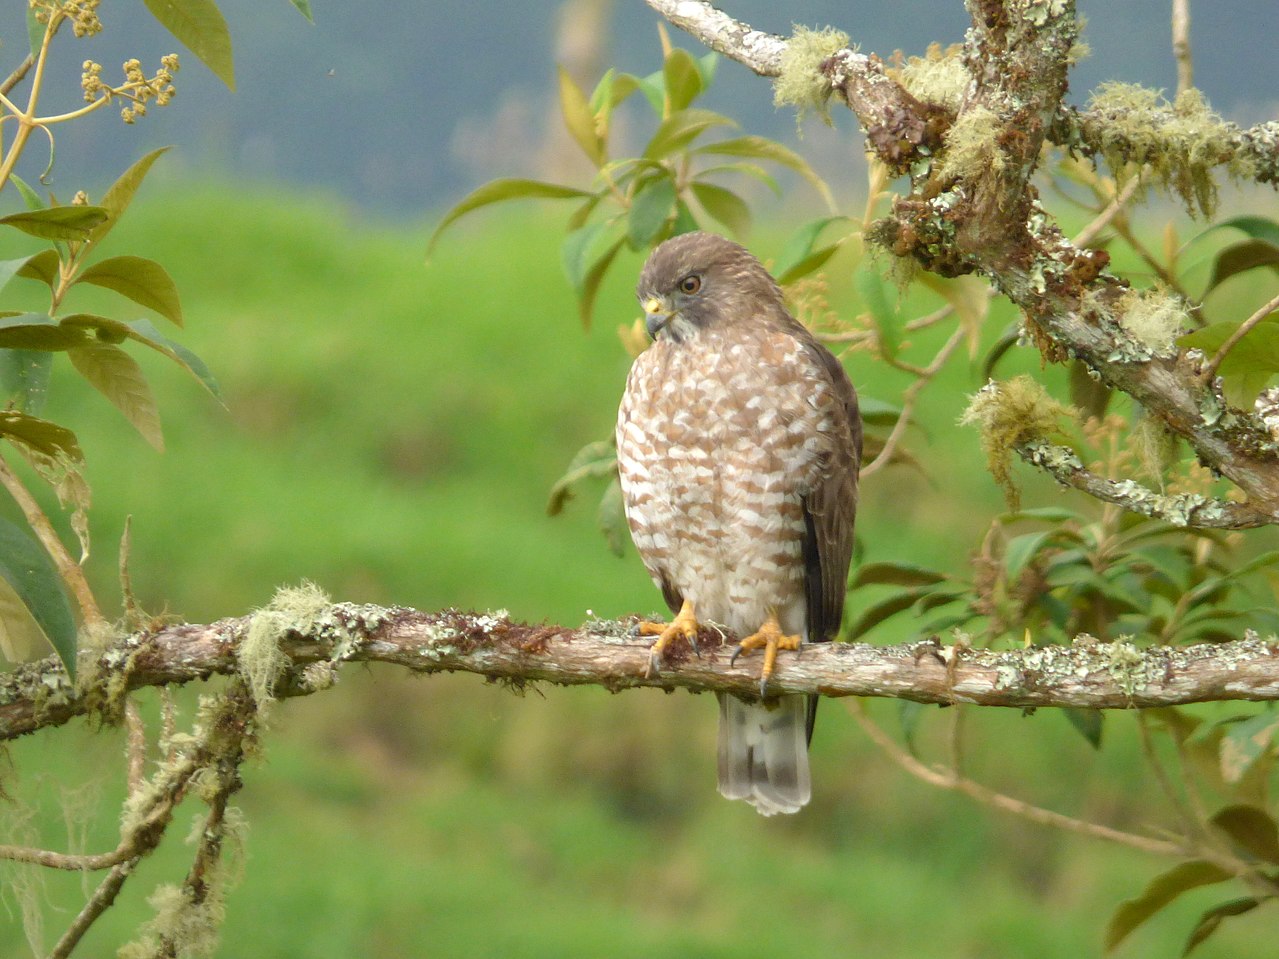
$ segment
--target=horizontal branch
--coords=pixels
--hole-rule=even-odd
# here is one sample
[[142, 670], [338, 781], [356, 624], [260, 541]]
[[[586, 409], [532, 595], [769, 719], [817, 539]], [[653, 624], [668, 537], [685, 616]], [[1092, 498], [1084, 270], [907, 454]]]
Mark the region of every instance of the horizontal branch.
[[[1126, 125], [1132, 121], [1120, 110], [1063, 108], [1058, 123], [1054, 125], [1049, 138], [1060, 145], [1068, 146], [1088, 156], [1107, 154], [1128, 157], [1142, 163], [1158, 152], [1185, 147], [1176, 137], [1183, 120], [1172, 107], [1163, 109], [1152, 110], [1145, 118], [1144, 128], [1148, 135], [1144, 140], [1130, 135]], [[1228, 121], [1217, 120], [1212, 153], [1195, 159], [1209, 166], [1231, 166], [1236, 174], [1264, 185], [1279, 186], [1279, 122], [1272, 121], [1245, 128]], [[1158, 137], [1160, 129], [1169, 131], [1166, 140]]]
[[[73, 687], [55, 658], [28, 665], [0, 679], [0, 742], [91, 714], [108, 718], [118, 715], [124, 691], [252, 672], [245, 643], [255, 633], [253, 657], [262, 657], [261, 625], [270, 622], [269, 652], [279, 660], [272, 695], [305, 695], [331, 686], [342, 662], [382, 662], [424, 673], [466, 671], [515, 686], [538, 681], [569, 685], [598, 685], [614, 691], [637, 686], [723, 692], [753, 699], [758, 682], [759, 659], [747, 656], [730, 665], [731, 636], [706, 628], [700, 638], [700, 657], [676, 647], [659, 675], [646, 676], [650, 642], [634, 637], [627, 622], [593, 621], [577, 629], [514, 621], [504, 615], [342, 604], [320, 606], [296, 616], [276, 608], [207, 625], [180, 625], [125, 638], [91, 658], [81, 657], [81, 684]], [[989, 706], [1133, 708], [1222, 700], [1279, 701], [1279, 641], [1250, 634], [1234, 643], [1141, 648], [1129, 643], [1086, 642], [999, 652], [941, 646], [936, 640], [886, 647], [857, 644], [822, 644], [782, 658], [769, 689], [781, 693], [904, 698], [926, 703], [970, 703]]]

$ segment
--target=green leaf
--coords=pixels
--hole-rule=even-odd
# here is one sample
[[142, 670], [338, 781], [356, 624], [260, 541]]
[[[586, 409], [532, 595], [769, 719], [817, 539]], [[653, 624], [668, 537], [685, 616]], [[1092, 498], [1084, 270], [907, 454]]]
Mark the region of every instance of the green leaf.
[[668, 175], [662, 174], [648, 181], [634, 195], [627, 217], [627, 238], [633, 249], [642, 250], [654, 239], [667, 221], [673, 217], [675, 210], [676, 192], [673, 180]]
[[702, 77], [703, 88], [706, 89], [713, 85], [717, 72], [720, 56], [717, 52], [712, 51], [702, 55], [697, 60], [697, 64]]
[[50, 290], [54, 289], [59, 281], [61, 261], [57, 251], [50, 248], [41, 251], [25, 259], [17, 271], [19, 276], [36, 280], [45, 284]]
[[445, 228], [467, 213], [490, 204], [521, 199], [559, 199], [587, 197], [593, 195], [582, 189], [526, 179], [507, 178], [490, 181], [475, 190], [447, 212], [432, 234], [428, 246], [428, 256]]
[[1231, 784], [1238, 783], [1255, 763], [1270, 749], [1279, 726], [1279, 714], [1267, 712], [1233, 724], [1222, 733], [1219, 749], [1220, 771], [1224, 781]]
[[712, 111], [698, 108], [688, 108], [673, 113], [661, 123], [642, 154], [645, 159], [662, 159], [683, 148], [708, 129], [717, 126], [738, 126], [733, 120]]
[[108, 189], [102, 198], [101, 205], [108, 213], [108, 218], [94, 229], [88, 239], [90, 245], [98, 245], [120, 220], [129, 206], [150, 169], [153, 165], [169, 148], [164, 146], [150, 152], [131, 165]]
[[701, 180], [695, 180], [691, 185], [692, 193], [709, 215], [728, 228], [730, 232], [739, 237], [748, 234], [751, 225], [752, 215], [748, 204], [740, 196], [729, 190]]
[[887, 598], [867, 608], [849, 630], [848, 635], [850, 640], [858, 639], [875, 626], [893, 616], [912, 607], [922, 594], [920, 589], [908, 589]]
[[864, 564], [858, 569], [852, 584], [854, 588], [870, 585], [926, 586], [944, 582], [947, 578], [942, 574], [911, 563], [886, 561], [875, 563]]
[[218, 384], [210, 369], [201, 358], [187, 347], [165, 336], [148, 320], [144, 318], [127, 323], [130, 338], [135, 340], [167, 356], [188, 372], [215, 397], [221, 396]]
[[1217, 254], [1214, 260], [1213, 270], [1207, 286], [1204, 291], [1204, 296], [1228, 279], [1238, 274], [1260, 267], [1279, 268], [1279, 245], [1263, 240], [1248, 240], [1228, 247]]
[[900, 345], [900, 311], [889, 300], [884, 280], [870, 262], [863, 262], [854, 273], [854, 282], [863, 304], [871, 315], [878, 337], [878, 344], [884, 355], [890, 359], [896, 355]]
[[158, 412], [153, 395], [138, 364], [125, 351], [114, 345], [98, 342], [68, 350], [68, 355], [73, 365], [89, 383], [118, 408], [149, 444], [158, 450], [163, 450], [163, 439]]
[[596, 167], [602, 166], [605, 158], [603, 144], [596, 128], [594, 113], [583, 92], [564, 68], [560, 66], [558, 70], [560, 103], [562, 116], [567, 129], [574, 140]]
[[179, 327], [183, 325], [182, 311], [176, 286], [163, 265], [146, 258], [126, 255], [108, 258], [89, 267], [80, 274], [77, 281], [110, 289], [163, 316]]
[[52, 254], [56, 263], [56, 253], [52, 250], [44, 250], [37, 254], [12, 260], [0, 261], [0, 290], [4, 287], [17, 275], [25, 275], [24, 270], [31, 260], [42, 257], [46, 254]]
[[193, 351], [165, 336], [147, 318], [126, 322], [91, 314], [78, 313], [69, 315], [61, 320], [61, 325], [69, 329], [85, 331], [92, 330], [98, 340], [110, 344], [119, 344], [130, 338], [164, 355], [178, 364], [193, 376], [215, 397], [221, 394], [216, 380], [207, 366]]
[[664, 62], [663, 73], [666, 92], [673, 112], [685, 109], [700, 95], [703, 89], [702, 74], [694, 57], [682, 48], [673, 47]]
[[25, 204], [29, 210], [36, 210], [45, 209], [47, 205], [37, 192], [19, 176], [11, 173], [10, 180], [22, 196]]
[[612, 89], [612, 101], [614, 108], [636, 91], [641, 92], [658, 118], [662, 115], [665, 100], [664, 79], [660, 71], [643, 78], [630, 74], [624, 73], [617, 76]]
[[77, 463], [82, 463], [84, 458], [76, 436], [71, 430], [49, 421], [12, 409], [0, 410], [0, 434], [43, 456], [56, 460], [65, 458]]
[[38, 21], [35, 16], [35, 9], [28, 4], [26, 11], [26, 26], [30, 53], [33, 61], [39, 56], [39, 52], [43, 44], [44, 36], [47, 29], [47, 25]]
[[310, 0], [290, 0], [290, 2], [309, 22], [314, 23], [311, 7]]
[[1269, 218], [1250, 215], [1243, 215], [1225, 220], [1210, 227], [1197, 236], [1196, 240], [1215, 230], [1229, 227], [1238, 229], [1253, 239], [1265, 240], [1279, 247], [1279, 222]]
[[567, 234], [561, 246], [561, 258], [565, 273], [574, 291], [580, 295], [591, 266], [595, 261], [594, 253], [596, 242], [611, 225], [608, 221], [598, 221], [584, 226]]
[[0, 389], [15, 409], [35, 415], [40, 413], [47, 398], [53, 359], [52, 353], [39, 350], [11, 349], [0, 349]]
[[1224, 807], [1211, 817], [1211, 822], [1243, 850], [1255, 858], [1279, 866], [1279, 828], [1269, 813], [1255, 806], [1241, 804]]
[[86, 239], [95, 227], [107, 220], [108, 212], [104, 207], [84, 205], [57, 206], [44, 209], [23, 211], [0, 217], [0, 225], [10, 226], [30, 235], [49, 240], [77, 240]]
[[1255, 897], [1242, 897], [1221, 904], [1206, 911], [1202, 914], [1186, 943], [1182, 953], [1183, 957], [1187, 955], [1216, 931], [1225, 918], [1246, 913], [1259, 906], [1262, 900]]
[[157, 21], [194, 54], [233, 92], [235, 83], [231, 38], [224, 17], [213, 0], [144, 0], [145, 4]]
[[602, 192], [590, 196], [572, 214], [566, 224], [567, 230], [571, 232], [584, 226], [595, 209], [606, 194]]
[[586, 479], [616, 476], [617, 470], [615, 446], [611, 441], [595, 441], [581, 448], [570, 463], [564, 474], [552, 487], [546, 509], [549, 516], [558, 515], [574, 494], [576, 486]]
[[59, 351], [82, 345], [87, 341], [83, 331], [65, 328], [46, 314], [26, 313], [0, 318], [0, 348], [11, 349]]
[[674, 236], [700, 230], [701, 226], [696, 219], [687, 204], [680, 200], [676, 206], [676, 218], [669, 235]]
[[588, 101], [591, 111], [597, 114], [603, 111], [606, 116], [614, 105], [613, 94], [614, 85], [618, 78], [615, 68], [609, 68], [600, 79], [592, 91]]
[[1004, 562], [1005, 575], [1009, 583], [1015, 583], [1025, 568], [1034, 558], [1046, 541], [1054, 535], [1055, 530], [1045, 530], [1013, 537], [1005, 547]]
[[625, 242], [625, 238], [618, 238], [591, 266], [583, 279], [582, 287], [579, 293], [579, 315], [584, 327], [590, 329], [595, 298], [604, 275]]
[[1139, 896], [1121, 903], [1109, 921], [1105, 936], [1105, 950], [1110, 953], [1133, 931], [1183, 893], [1191, 889], [1232, 879], [1233, 874], [1211, 863], [1201, 860], [1190, 860], [1179, 864], [1154, 878]]
[[770, 161], [790, 169], [797, 173], [816, 189], [829, 209], [835, 209], [836, 205], [829, 187], [801, 155], [780, 143], [754, 134], [717, 142], [700, 147], [693, 153], [740, 157]]
[[1086, 740], [1095, 749], [1101, 749], [1104, 725], [1104, 712], [1098, 709], [1075, 708], [1071, 707], [1060, 710], [1070, 723]]
[[26, 660], [52, 649], [58, 656], [71, 677], [75, 678], [76, 629], [72, 612], [58, 575], [47, 554], [22, 530], [6, 520], [0, 519], [0, 648], [9, 659]]
[[869, 396], [859, 396], [859, 410], [864, 424], [892, 427], [896, 423], [902, 412], [902, 406]]
[[[1279, 371], [1279, 311], [1260, 322], [1233, 346], [1222, 362], [1219, 371], [1224, 375], [1234, 375], [1254, 373], [1273, 373]], [[1210, 325], [1178, 338], [1178, 344], [1184, 347], [1200, 349], [1211, 357], [1240, 326], [1239, 322], [1221, 322]]]
[[751, 177], [765, 184], [776, 196], [781, 197], [783, 193], [782, 189], [778, 181], [759, 165], [743, 161], [739, 162], [716, 165], [703, 169], [699, 175], [702, 179], [719, 173], [740, 173]]
[[607, 485], [602, 495], [597, 512], [597, 525], [604, 536], [611, 552], [620, 558], [625, 555], [625, 544], [629, 536], [629, 530], [626, 519], [623, 496], [619, 480], [615, 475]]
[[830, 224], [849, 219], [843, 216], [821, 217], [802, 225], [785, 243], [774, 264], [773, 270], [780, 283], [788, 282], [783, 277], [804, 275], [798, 271], [813, 260], [815, 253], [819, 255], [824, 252], [816, 266], [811, 266], [803, 271], [810, 272], [818, 267], [838, 248], [838, 244], [828, 248], [829, 252], [815, 250], [815, 246], [820, 235]]

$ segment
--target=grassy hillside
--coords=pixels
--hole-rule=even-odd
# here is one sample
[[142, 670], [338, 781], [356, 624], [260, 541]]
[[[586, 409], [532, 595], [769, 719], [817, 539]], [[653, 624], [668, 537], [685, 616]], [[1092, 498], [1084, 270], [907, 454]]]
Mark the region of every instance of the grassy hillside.
[[[544, 688], [519, 697], [468, 676], [421, 679], [377, 668], [347, 671], [338, 689], [278, 708], [263, 760], [250, 766], [239, 801], [248, 820], [244, 881], [230, 897], [221, 956], [655, 957], [772, 955], [1077, 959], [1098, 954], [1105, 915], [1164, 865], [1133, 853], [1031, 826], [909, 781], [864, 740], [840, 703], [825, 704], [814, 748], [815, 804], [793, 820], [765, 820], [713, 792], [714, 705], [702, 697]], [[168, 451], [154, 454], [106, 403], [60, 374], [50, 414], [80, 429], [95, 490], [93, 579], [113, 598], [115, 550], [125, 514], [133, 514], [132, 576], [143, 605], [202, 622], [267, 602], [275, 586], [308, 578], [345, 600], [506, 609], [523, 618], [567, 622], [657, 608], [661, 602], [633, 553], [614, 560], [596, 532], [590, 496], [555, 520], [544, 516], [546, 492], [579, 445], [608, 434], [628, 364], [613, 331], [636, 316], [630, 289], [638, 262], [623, 262], [601, 294], [596, 328], [584, 334], [558, 265], [555, 220], [494, 218], [457, 229], [424, 267], [426, 228], [398, 231], [355, 220], [330, 201], [235, 195], [146, 195], [112, 237], [110, 249], [162, 259], [182, 289], [188, 328], [181, 338], [209, 362], [223, 384], [225, 409], [159, 358], [141, 357], [161, 397]], [[959, 370], [931, 391], [919, 440], [935, 471], [882, 473], [866, 486], [859, 526], [867, 557], [943, 564], [974, 544], [984, 504], [998, 502], [970, 431], [954, 426], [961, 394], [977, 388], [976, 372]], [[1094, 754], [1058, 715], [969, 715], [974, 776], [1062, 811], [1137, 826], [1164, 814], [1152, 785], [1139, 778], [1132, 729], [1112, 722], [1106, 750]], [[43, 842], [65, 846], [68, 808], [87, 850], [112, 847], [121, 783], [119, 734], [74, 726], [12, 746], [6, 788], [38, 814], [27, 824], [14, 806], [0, 842], [34, 831]], [[83, 955], [109, 955], [148, 914], [147, 892], [180, 876], [187, 849], [176, 845], [150, 859], [82, 947]], [[1136, 935], [1127, 955], [1174, 955], [1192, 918], [1217, 899], [1191, 896], [1171, 917]], [[1199, 953], [1247, 959], [1273, 955], [1263, 918], [1242, 920]], [[84, 896], [81, 876], [43, 877], [49, 944]], [[928, 710], [919, 735], [924, 755], [940, 755], [951, 711]], [[862, 355], [849, 364], [865, 395], [889, 395], [887, 375]], [[0, 956], [24, 955], [17, 914], [0, 924]], [[874, 703], [873, 716], [895, 729], [897, 704]], [[71, 793], [88, 771], [96, 771], [94, 794]], [[756, 248], [775, 254], [778, 241], [760, 236]], [[188, 718], [198, 690], [181, 697]]]

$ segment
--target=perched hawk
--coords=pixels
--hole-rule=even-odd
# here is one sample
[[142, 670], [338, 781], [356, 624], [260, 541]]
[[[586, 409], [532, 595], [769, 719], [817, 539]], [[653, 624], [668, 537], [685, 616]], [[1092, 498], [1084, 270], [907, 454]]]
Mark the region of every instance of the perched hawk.
[[637, 291], [654, 343], [633, 363], [615, 430], [627, 520], [640, 556], [676, 618], [669, 624], [642, 624], [641, 631], [656, 636], [649, 667], [659, 669], [663, 650], [677, 636], [695, 640], [698, 621], [720, 623], [744, 638], [734, 654], [763, 648], [760, 703], [721, 694], [718, 751], [719, 792], [730, 799], [746, 799], [763, 815], [798, 811], [811, 797], [807, 750], [816, 709], [816, 696], [765, 697], [777, 650], [830, 639], [840, 626], [852, 546], [862, 434], [856, 394], [841, 364], [786, 310], [779, 285], [748, 250], [718, 235], [696, 232], [669, 239], [654, 251], [643, 269]]

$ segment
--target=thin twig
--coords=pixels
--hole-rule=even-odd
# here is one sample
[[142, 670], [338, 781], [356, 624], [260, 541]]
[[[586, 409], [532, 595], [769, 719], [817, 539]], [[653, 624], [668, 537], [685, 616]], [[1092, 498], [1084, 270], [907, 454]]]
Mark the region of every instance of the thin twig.
[[164, 773], [162, 782], [151, 801], [150, 807], [134, 818], [135, 824], [128, 834], [123, 836], [117, 848], [109, 852], [89, 855], [76, 855], [23, 846], [0, 846], [0, 859], [61, 870], [86, 872], [110, 868], [146, 855], [158, 844], [171, 818], [173, 808], [183, 797], [187, 787], [199, 764], [194, 758], [188, 758], [183, 764]]
[[1157, 753], [1145, 714], [1140, 712], [1137, 716], [1137, 725], [1143, 753], [1157, 783], [1181, 824], [1183, 832], [1188, 839], [1193, 838], [1197, 842], [1202, 841], [1204, 833], [1202, 821], [1186, 803], [1183, 797], [1177, 792], [1165, 767]]
[[1076, 248], [1088, 247], [1104, 229], [1118, 216], [1141, 185], [1140, 177], [1133, 176], [1115, 195], [1093, 221], [1083, 228], [1071, 241]]
[[1173, 857], [1184, 856], [1185, 849], [1177, 843], [1122, 831], [1107, 826], [1078, 819], [1006, 795], [965, 777], [952, 770], [927, 766], [904, 750], [880, 727], [867, 716], [860, 701], [851, 701], [850, 710], [858, 724], [885, 754], [911, 775], [934, 786], [959, 792], [978, 801], [1037, 823], [1117, 843], [1152, 854]]
[[1177, 72], [1177, 93], [1180, 94], [1193, 87], [1193, 68], [1190, 41], [1190, 15], [1189, 0], [1172, 0], [1171, 30], [1172, 34], [1172, 51], [1176, 62]]
[[49, 955], [49, 959], [64, 959], [69, 956], [86, 932], [105, 910], [111, 906], [124, 883], [129, 877], [140, 858], [134, 858], [115, 866], [99, 885], [92, 896], [59, 940]]
[[1201, 369], [1200, 374], [1204, 381], [1210, 381], [1225, 358], [1234, 347], [1254, 328], [1272, 313], [1279, 309], [1279, 297], [1278, 295], [1259, 309], [1245, 321], [1221, 346], [1213, 357]]
[[875, 459], [860, 469], [860, 475], [863, 479], [875, 473], [889, 462], [904, 435], [918, 398], [921, 391], [937, 374], [965, 337], [966, 331], [962, 326], [958, 326], [928, 366], [919, 371], [918, 378], [907, 387], [903, 394], [902, 409], [893, 428]]
[[6, 95], [10, 93], [15, 86], [23, 80], [34, 64], [35, 60], [32, 54], [28, 53], [21, 63], [14, 70], [0, 85], [0, 95]]
[[81, 567], [69, 554], [59, 538], [50, 521], [34, 498], [4, 459], [0, 456], [0, 482], [11, 495], [22, 511], [30, 527], [54, 562], [56, 568], [77, 602], [86, 625], [95, 626], [107, 622], [100, 610]]

